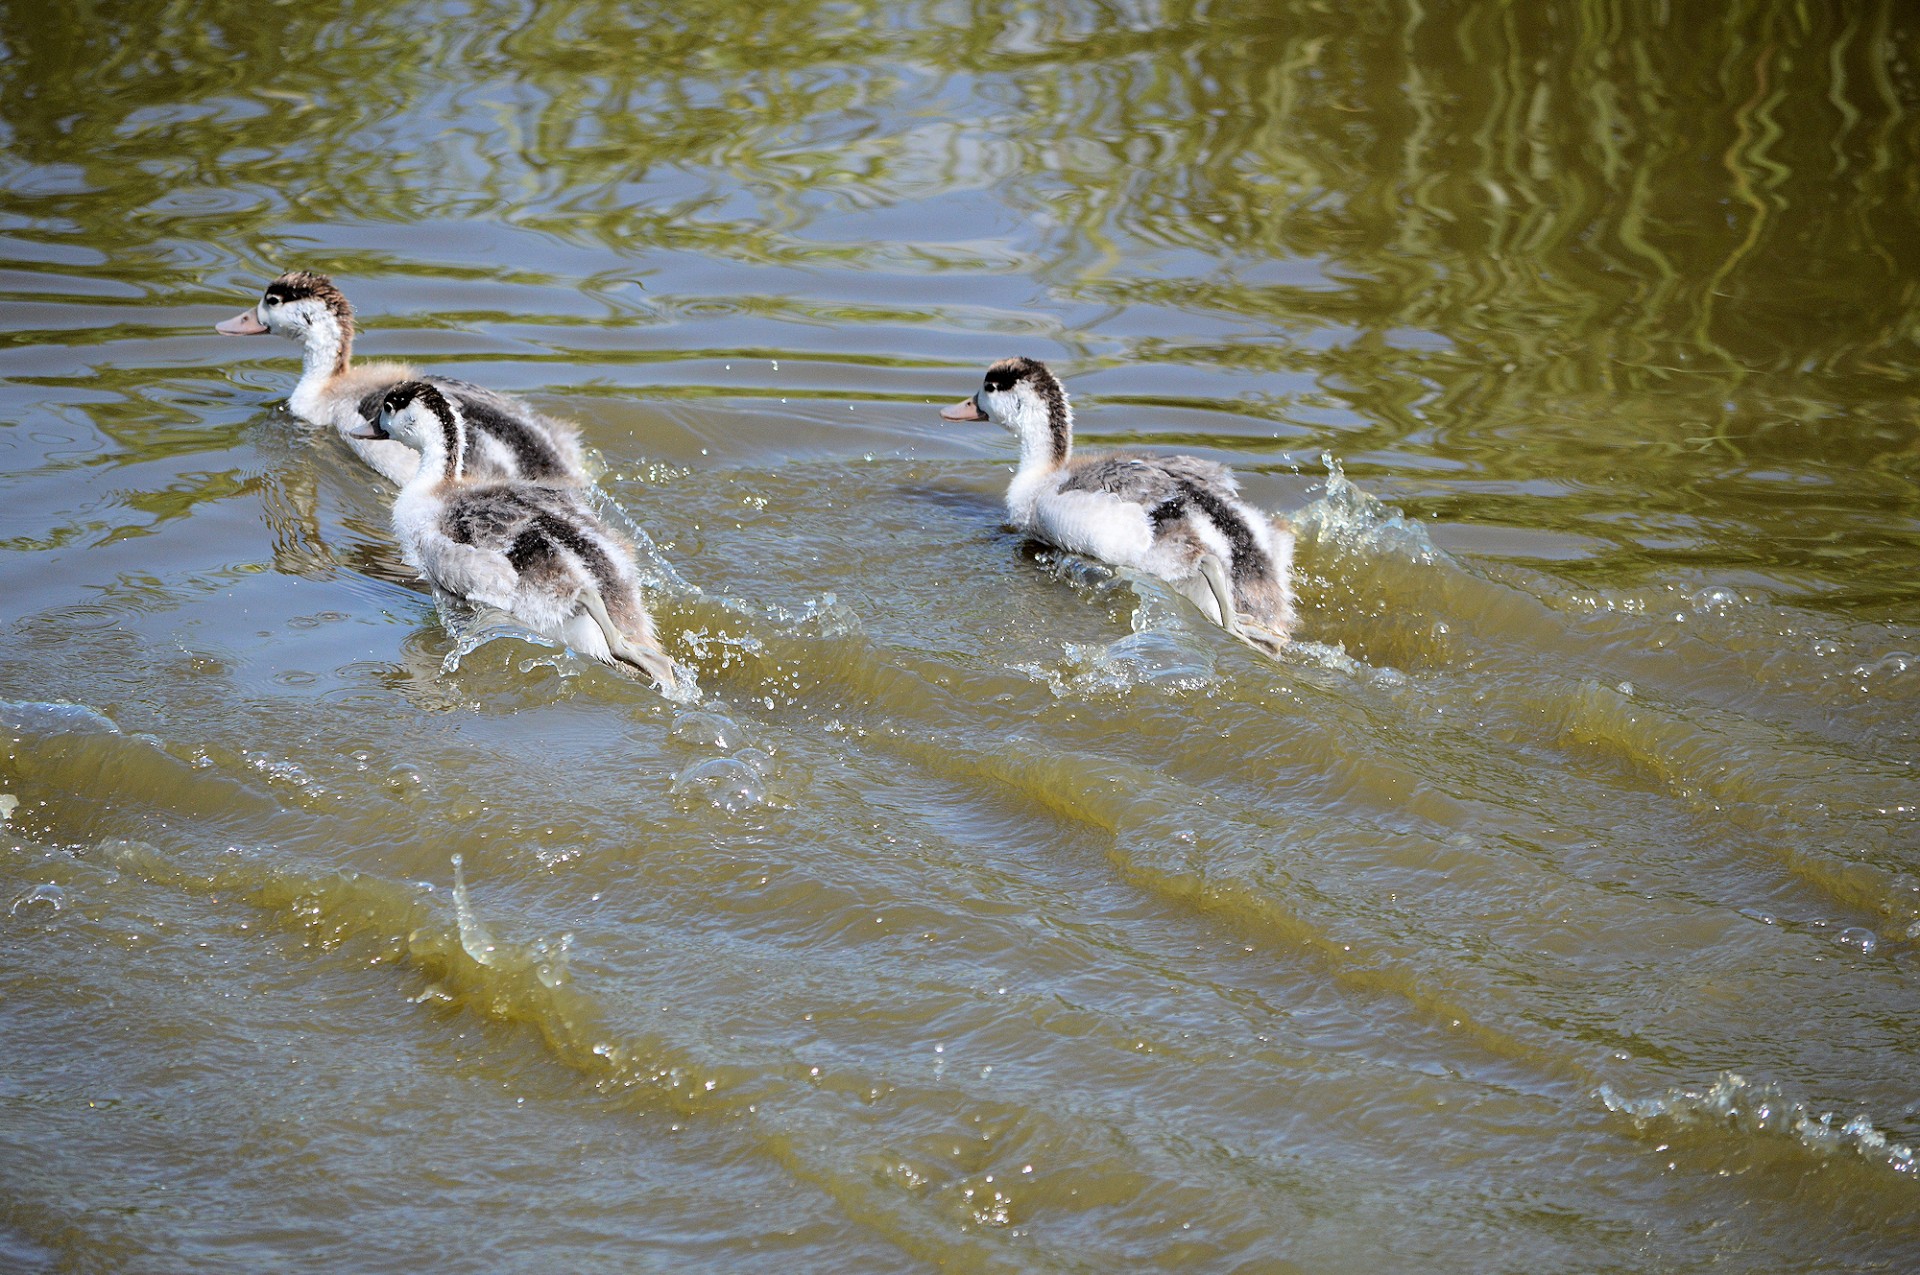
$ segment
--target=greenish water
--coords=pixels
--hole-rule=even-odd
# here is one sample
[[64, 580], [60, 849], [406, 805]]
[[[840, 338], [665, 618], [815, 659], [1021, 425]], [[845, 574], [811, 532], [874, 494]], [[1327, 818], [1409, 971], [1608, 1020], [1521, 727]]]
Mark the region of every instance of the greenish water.
[[[0, 834], [0, 1268], [25, 1271], [1912, 1270], [1920, 1245], [1920, 15], [1906, 5], [1397, 4], [228, 4], [0, 5], [0, 787], [15, 800]], [[297, 350], [210, 331], [290, 266], [331, 271], [361, 312], [360, 350], [520, 393], [583, 424], [608, 506], [641, 528], [657, 621], [707, 696], [690, 707], [513, 632], [462, 633], [398, 562], [379, 479], [284, 412]], [[1011, 439], [937, 418], [998, 356], [1044, 357], [1066, 377], [1085, 444], [1178, 448], [1232, 462], [1250, 498], [1300, 523], [1301, 640], [1276, 661], [1231, 642], [1161, 587], [1038, 555], [1000, 525]]]

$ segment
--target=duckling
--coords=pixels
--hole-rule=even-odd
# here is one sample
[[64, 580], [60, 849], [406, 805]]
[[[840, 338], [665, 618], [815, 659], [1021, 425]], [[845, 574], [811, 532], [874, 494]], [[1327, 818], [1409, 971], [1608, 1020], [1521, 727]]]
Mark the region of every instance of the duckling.
[[1005, 498], [1011, 528], [1049, 545], [1164, 579], [1231, 634], [1272, 653], [1284, 644], [1295, 620], [1291, 573], [1294, 533], [1241, 499], [1236, 478], [1225, 465], [1193, 456], [1126, 452], [1072, 459], [1072, 413], [1063, 385], [1042, 362], [1022, 357], [1002, 360], [988, 368], [981, 391], [940, 413], [947, 421], [991, 420], [1011, 431], [1019, 441], [1020, 461]]
[[304, 344], [304, 370], [288, 401], [292, 413], [315, 425], [334, 428], [366, 463], [398, 486], [407, 483], [419, 466], [419, 453], [398, 442], [357, 432], [376, 417], [384, 393], [401, 382], [424, 380], [458, 405], [468, 425], [465, 469], [476, 477], [522, 478], [579, 485], [587, 481], [576, 426], [541, 414], [520, 399], [452, 378], [424, 376], [406, 364], [383, 362], [352, 366], [351, 351], [355, 329], [353, 308], [327, 275], [302, 270], [286, 272], [269, 285], [256, 306], [216, 325], [216, 332], [235, 336], [277, 334]]
[[412, 379], [387, 389], [372, 422], [363, 422], [354, 436], [367, 440], [386, 440], [418, 452], [418, 468], [396, 498], [392, 522], [405, 559], [439, 590], [507, 612], [529, 628], [602, 662], [630, 664], [649, 676], [663, 692], [673, 692], [678, 666], [658, 646], [650, 616], [643, 605], [629, 546], [591, 512], [577, 489], [538, 481], [470, 478], [465, 461], [472, 451], [463, 412], [436, 384]]

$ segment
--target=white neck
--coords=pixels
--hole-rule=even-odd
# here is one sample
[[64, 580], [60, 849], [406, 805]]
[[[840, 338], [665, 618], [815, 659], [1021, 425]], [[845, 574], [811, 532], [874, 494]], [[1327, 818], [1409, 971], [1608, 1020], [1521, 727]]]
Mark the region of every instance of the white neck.
[[402, 484], [391, 509], [392, 523], [400, 543], [403, 559], [416, 568], [424, 568], [421, 546], [432, 541], [445, 510], [446, 449], [436, 438], [427, 438], [419, 452], [419, 465]]
[[324, 389], [335, 377], [345, 372], [350, 364], [351, 339], [343, 330], [336, 317], [329, 312], [309, 326], [305, 337], [302, 375], [291, 396], [289, 405], [295, 414], [311, 418], [318, 409], [324, 396]]
[[460, 476], [456, 465], [453, 472], [449, 472], [448, 457], [444, 448], [436, 443], [421, 453], [419, 468], [403, 490], [410, 491], [423, 491], [437, 487], [443, 483], [458, 480]]
[[420, 452], [418, 469], [401, 486], [392, 508], [392, 521], [402, 545], [403, 557], [414, 566], [421, 567], [418, 545], [432, 535], [444, 509], [445, 487], [449, 479], [446, 448], [437, 438], [429, 438]]
[[1005, 425], [1019, 438], [1023, 466], [1036, 462], [1064, 465], [1071, 450], [1072, 411], [1063, 398], [1066, 434], [1063, 446], [1056, 455], [1056, 443], [1046, 401], [1038, 392], [1027, 391], [1017, 395]]
[[464, 478], [465, 426], [457, 411], [450, 426], [444, 423], [438, 415], [423, 403], [409, 410], [419, 413], [420, 466], [409, 486], [423, 490], [440, 484], [461, 482]]
[[1027, 527], [1031, 523], [1035, 503], [1065, 469], [1071, 456], [1072, 415], [1070, 406], [1065, 407], [1064, 437], [1057, 439], [1044, 397], [1036, 393], [1028, 392], [1016, 395], [1012, 408], [1002, 423], [1017, 437], [1020, 459], [1006, 496], [1009, 519], [1017, 527]]

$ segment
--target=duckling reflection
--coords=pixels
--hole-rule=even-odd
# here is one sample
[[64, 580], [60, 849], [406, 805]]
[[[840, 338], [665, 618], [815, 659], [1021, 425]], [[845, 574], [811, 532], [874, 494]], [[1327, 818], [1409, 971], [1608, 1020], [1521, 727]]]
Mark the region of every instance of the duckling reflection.
[[435, 385], [415, 379], [390, 388], [383, 397], [376, 420], [357, 432], [360, 438], [393, 441], [419, 453], [418, 469], [396, 498], [392, 522], [406, 560], [437, 588], [459, 598], [503, 610], [531, 629], [601, 662], [628, 664], [648, 675], [663, 692], [674, 693], [678, 667], [660, 648], [640, 593], [630, 548], [589, 509], [576, 488], [521, 480], [471, 479], [466, 472], [467, 427], [462, 414]]
[[1270, 653], [1284, 645], [1295, 622], [1292, 576], [1293, 531], [1241, 499], [1236, 478], [1226, 465], [1192, 456], [1124, 452], [1078, 459], [1072, 458], [1072, 414], [1064, 387], [1043, 362], [1014, 357], [992, 364], [978, 393], [940, 413], [947, 420], [990, 420], [1013, 432], [1020, 445], [1020, 461], [1005, 497], [1011, 527], [1048, 545], [1162, 578], [1230, 633]]

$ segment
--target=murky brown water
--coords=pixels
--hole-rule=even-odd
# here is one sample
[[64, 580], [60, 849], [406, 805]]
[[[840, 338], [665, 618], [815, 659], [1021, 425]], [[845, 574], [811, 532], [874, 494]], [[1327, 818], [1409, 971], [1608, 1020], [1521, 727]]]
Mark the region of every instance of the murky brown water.
[[[1920, 13], [1902, 3], [1730, 5], [1709, 21], [1625, 5], [1177, 4], [373, 4], [202, 4], [0, 9], [0, 806], [0, 1269], [29, 1271], [1738, 1270], [1913, 1270], [1920, 1256], [1920, 186]], [[527, 395], [585, 423], [606, 498], [645, 529], [661, 630], [707, 693], [693, 708], [510, 632], [459, 634], [397, 561], [378, 479], [283, 412], [297, 351], [210, 332], [281, 268], [329, 269], [362, 311], [361, 348]], [[1010, 352], [1049, 359], [1074, 391], [1086, 443], [1177, 447], [1233, 462], [1253, 499], [1302, 522], [1302, 641], [1276, 663], [1230, 641], [1161, 587], [1034, 555], [999, 525], [1011, 440], [935, 416]]]

